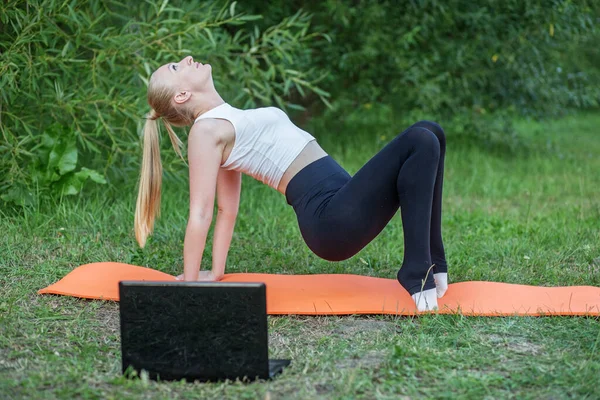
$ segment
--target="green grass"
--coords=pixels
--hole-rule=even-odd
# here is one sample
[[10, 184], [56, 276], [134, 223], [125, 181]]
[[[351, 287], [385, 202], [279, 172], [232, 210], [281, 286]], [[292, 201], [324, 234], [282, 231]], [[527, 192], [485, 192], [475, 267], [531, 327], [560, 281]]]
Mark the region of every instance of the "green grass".
[[[120, 190], [120, 196], [105, 196], [101, 193], [21, 212], [0, 211], [0, 398], [22, 398], [367, 398], [433, 397], [440, 398], [600, 398], [600, 324], [597, 318], [569, 317], [518, 317], [494, 318], [432, 315], [416, 318], [372, 317], [269, 317], [271, 357], [291, 357], [294, 363], [275, 381], [243, 385], [239, 383], [194, 384], [129, 381], [121, 377], [117, 303], [52, 296], [38, 296], [35, 291], [54, 282], [82, 263], [101, 261], [116, 261], [148, 266], [176, 275], [182, 270], [182, 243], [187, 210], [185, 185], [172, 181], [166, 182], [162, 216], [145, 251], [137, 249], [133, 236], [133, 190]], [[573, 117], [544, 123], [520, 122], [518, 126], [522, 139], [519, 154], [483, 151], [473, 146], [458, 146], [449, 133], [444, 200], [443, 230], [452, 281], [483, 280], [540, 285], [600, 285], [600, 115], [580, 114]], [[302, 243], [293, 212], [278, 193], [249, 179], [243, 181], [242, 204], [226, 272], [315, 273], [352, 273], [392, 278], [402, 259], [402, 231], [399, 217], [372, 243], [353, 259], [334, 264], [316, 258]], [[353, 173], [389, 139], [389, 134], [374, 141], [360, 135], [348, 138], [319, 137], [325, 148]], [[203, 266], [210, 268], [210, 254], [206, 255]]]

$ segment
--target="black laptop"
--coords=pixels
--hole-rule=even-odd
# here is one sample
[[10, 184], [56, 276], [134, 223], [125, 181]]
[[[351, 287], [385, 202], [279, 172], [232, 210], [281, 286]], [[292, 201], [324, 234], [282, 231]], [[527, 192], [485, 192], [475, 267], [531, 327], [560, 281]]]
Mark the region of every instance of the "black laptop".
[[119, 285], [122, 365], [123, 373], [131, 377], [134, 370], [139, 374], [144, 370], [152, 380], [220, 381], [225, 379], [250, 381], [257, 379], [268, 379], [280, 372], [291, 360], [268, 360], [268, 334], [266, 304], [266, 287], [264, 283], [176, 282], [121, 281]]

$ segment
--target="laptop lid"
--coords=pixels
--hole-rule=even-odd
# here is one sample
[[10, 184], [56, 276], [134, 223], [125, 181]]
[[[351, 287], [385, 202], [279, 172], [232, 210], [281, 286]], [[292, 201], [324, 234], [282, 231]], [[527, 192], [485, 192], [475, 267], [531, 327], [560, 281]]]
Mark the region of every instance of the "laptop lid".
[[121, 281], [119, 285], [122, 359], [123, 373], [130, 367], [137, 371], [146, 370], [150, 379], [171, 380], [181, 379], [207, 381], [242, 378], [255, 379], [269, 379], [268, 354], [268, 335], [266, 305], [266, 286], [261, 283], [175, 282]]

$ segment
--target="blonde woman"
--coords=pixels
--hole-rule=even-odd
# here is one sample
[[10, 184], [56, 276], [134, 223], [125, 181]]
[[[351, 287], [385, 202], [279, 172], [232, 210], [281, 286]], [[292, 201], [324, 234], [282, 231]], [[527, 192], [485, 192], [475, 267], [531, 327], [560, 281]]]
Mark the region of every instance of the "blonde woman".
[[[304, 241], [317, 256], [330, 261], [339, 261], [352, 257], [376, 237], [400, 208], [404, 234], [404, 259], [397, 278], [402, 287], [409, 292], [419, 311], [437, 309], [437, 298], [443, 296], [447, 288], [447, 267], [441, 233], [441, 205], [445, 147], [445, 136], [441, 127], [433, 122], [422, 121], [405, 130], [389, 143], [352, 177], [321, 148], [313, 136], [294, 125], [283, 111], [275, 107], [241, 110], [228, 105], [214, 89], [211, 65], [199, 63], [189, 56], [180, 61], [163, 65], [152, 74], [148, 89], [148, 102], [151, 108], [145, 124], [142, 168], [135, 217], [135, 234], [140, 247], [144, 246], [159, 211], [162, 170], [159, 151], [158, 118], [162, 119], [175, 149], [181, 156], [181, 143], [170, 126], [191, 126], [187, 146], [189, 170], [190, 208], [184, 243], [184, 272], [177, 278], [188, 281], [201, 280], [219, 280], [223, 275], [238, 210], [241, 188], [241, 173], [247, 174], [279, 191], [294, 209]], [[208, 232], [212, 222], [215, 196], [219, 205], [214, 232], [212, 271], [199, 271]]]

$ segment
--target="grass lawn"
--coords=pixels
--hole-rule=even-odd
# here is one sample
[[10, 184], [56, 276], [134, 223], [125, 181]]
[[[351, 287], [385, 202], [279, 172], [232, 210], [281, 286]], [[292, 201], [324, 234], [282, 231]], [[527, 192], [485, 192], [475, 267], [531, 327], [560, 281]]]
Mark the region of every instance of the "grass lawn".
[[[145, 250], [137, 249], [133, 235], [134, 190], [123, 190], [120, 196], [103, 197], [102, 192], [19, 213], [0, 211], [0, 398], [282, 398], [554, 398], [600, 398], [600, 322], [598, 318], [571, 317], [516, 317], [496, 318], [430, 315], [416, 318], [370, 317], [269, 317], [271, 358], [292, 358], [292, 364], [275, 381], [249, 384], [231, 383], [200, 384], [160, 383], [144, 380], [130, 381], [121, 377], [118, 303], [35, 294], [37, 290], [56, 281], [80, 264], [101, 261], [116, 261], [148, 266], [176, 275], [182, 272], [182, 246], [187, 213], [186, 184], [172, 180], [165, 182], [162, 216]], [[519, 156], [455, 145], [449, 131], [444, 200], [443, 231], [452, 281], [483, 280], [551, 286], [600, 284], [600, 114], [581, 114], [561, 120], [542, 123], [518, 122], [524, 149]], [[393, 278], [402, 259], [402, 228], [398, 216], [370, 246], [346, 262], [331, 263], [318, 259], [303, 245], [292, 210], [278, 193], [249, 179], [244, 179], [241, 206], [226, 272], [313, 273], [351, 273]], [[390, 138], [384, 134], [376, 139], [323, 137], [322, 144], [352, 174]], [[206, 254], [202, 267], [210, 269], [210, 254]]]

